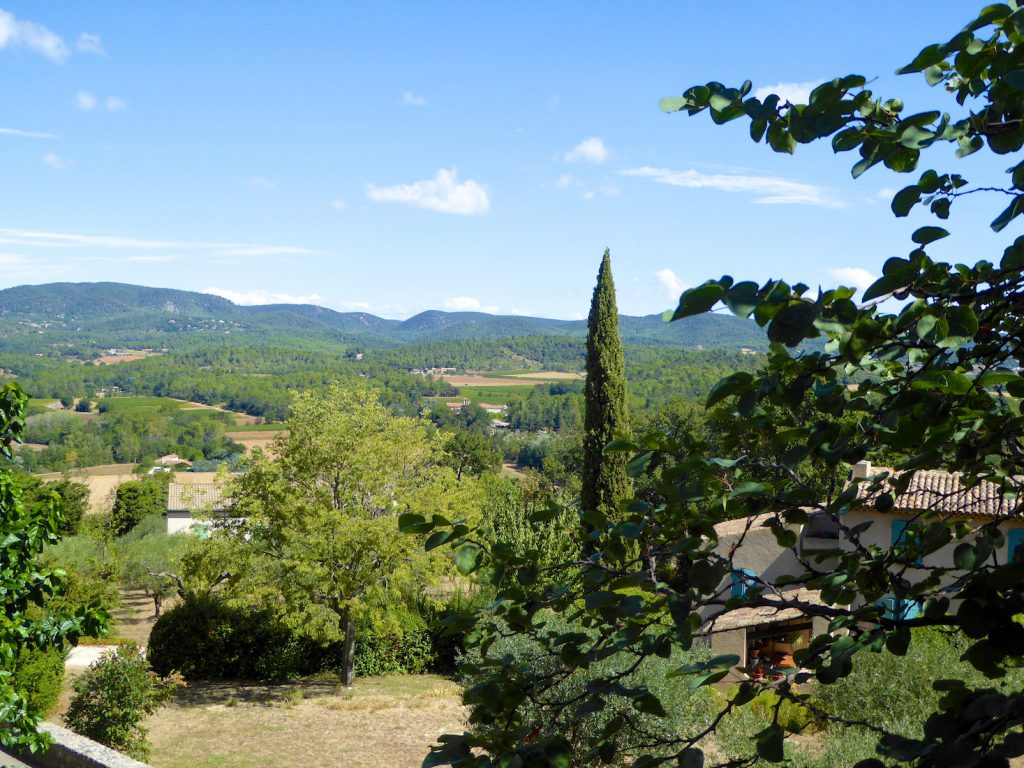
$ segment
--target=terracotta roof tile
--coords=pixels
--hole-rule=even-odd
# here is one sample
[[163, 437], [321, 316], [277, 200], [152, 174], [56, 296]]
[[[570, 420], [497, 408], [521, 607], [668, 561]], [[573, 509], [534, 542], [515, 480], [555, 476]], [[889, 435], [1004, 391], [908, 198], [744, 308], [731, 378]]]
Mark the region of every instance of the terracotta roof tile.
[[211, 483], [183, 484], [173, 483], [169, 485], [167, 512], [191, 512], [208, 510], [213, 511], [224, 511], [230, 506], [230, 500], [225, 496], [223, 486]]
[[[908, 511], [936, 511], [942, 513], [970, 516], [999, 517], [1019, 516], [1018, 501], [1011, 497], [1004, 496], [999, 486], [985, 480], [969, 489], [961, 484], [961, 473], [938, 470], [917, 470], [913, 475], [905, 493], [895, 498], [894, 509]], [[891, 489], [891, 483], [888, 479], [883, 485], [883, 490], [869, 495], [870, 480], [863, 480], [857, 486], [858, 498], [866, 500], [868, 506], [874, 506], [875, 499], [885, 490]], [[871, 476], [894, 470], [884, 467], [874, 467], [871, 471]]]

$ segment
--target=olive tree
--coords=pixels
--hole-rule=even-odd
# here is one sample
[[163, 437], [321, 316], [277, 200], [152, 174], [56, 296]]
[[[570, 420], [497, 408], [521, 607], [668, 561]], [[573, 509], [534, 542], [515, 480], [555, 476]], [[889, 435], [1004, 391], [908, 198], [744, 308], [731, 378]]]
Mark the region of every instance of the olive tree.
[[[1024, 237], [1007, 237], [996, 252], [971, 264], [950, 264], [931, 257], [964, 194], [995, 201], [991, 229], [1006, 233], [1024, 208], [1024, 50], [1024, 9], [1012, 2], [988, 6], [948, 42], [927, 46], [900, 73], [919, 73], [944, 92], [945, 108], [906, 115], [902, 100], [875, 95], [864, 76], [852, 75], [821, 83], [803, 104], [753, 96], [750, 81], [734, 88], [713, 81], [662, 101], [664, 111], [710, 116], [716, 124], [748, 119], [751, 138], [782, 154], [830, 137], [835, 152], [858, 151], [854, 178], [879, 165], [898, 173], [915, 173], [930, 150], [951, 146], [957, 159], [983, 150], [1008, 158], [1006, 177], [973, 181], [952, 170], [927, 168], [893, 197], [892, 212], [902, 218], [919, 205], [938, 220], [913, 232], [910, 254], [885, 261], [881, 277], [858, 298], [850, 287], [813, 291], [805, 284], [773, 280], [760, 284], [724, 276], [682, 293], [674, 320], [724, 308], [763, 327], [772, 345], [766, 366], [757, 373], [736, 372], [713, 387], [707, 406], [724, 406], [761, 447], [756, 456], [712, 449], [699, 436], [652, 434], [605, 448], [631, 455], [629, 471], [655, 489], [614, 517], [587, 509], [579, 526], [594, 539], [595, 555], [546, 568], [544, 573], [502, 543], [453, 530], [446, 522], [409, 515], [402, 525], [415, 533], [446, 530], [464, 571], [488, 576], [497, 587], [497, 601], [475, 614], [450, 618], [453, 627], [472, 630], [468, 639], [491, 674], [465, 692], [471, 720], [467, 733], [444, 736], [425, 764], [462, 766], [539, 765], [624, 761], [634, 765], [705, 766], [707, 745], [718, 727], [770, 686], [781, 703], [742, 756], [725, 758], [729, 766], [784, 760], [781, 702], [800, 702], [831, 727], [867, 728], [876, 738], [878, 756], [861, 760], [861, 768], [896, 762], [921, 766], [1003, 766], [1024, 753], [1024, 691], [1006, 681], [1006, 671], [1024, 663], [1024, 560], [998, 557], [1006, 540], [997, 518], [987, 522], [963, 514], [980, 482], [1003, 511], [1002, 520], [1021, 520], [1024, 455], [1024, 374]], [[636, 715], [668, 714], [661, 699], [648, 686], [630, 685], [627, 671], [696, 644], [706, 618], [752, 607], [786, 610], [828, 626], [795, 655], [801, 669], [739, 684], [710, 726], [695, 723], [640, 743], [619, 739], [630, 725], [629, 711], [606, 723], [588, 755], [575, 754], [563, 734], [532, 727], [522, 712], [542, 701], [550, 723], [599, 711], [608, 693], [631, 697]], [[854, 723], [810, 699], [802, 684], [830, 685], [847, 677], [867, 653], [907, 654], [921, 627], [939, 627], [962, 643], [964, 657], [985, 679], [938, 679], [933, 709], [919, 734], [896, 733], [869, 719]], [[878, 510], [888, 510], [922, 468], [959, 472], [964, 491], [917, 515], [915, 534], [886, 548], [861, 539], [865, 529], [847, 524], [848, 514], [871, 500]], [[801, 565], [785, 582], [756, 579], [740, 597], [719, 589], [733, 568], [731, 551], [719, 549], [714, 524], [756, 515]], [[893, 464], [893, 472], [854, 481], [825, 500], [807, 468], [841, 471], [862, 460], [880, 456]], [[812, 556], [800, 551], [795, 529], [815, 513], [830, 519], [840, 535], [835, 549]], [[510, 632], [529, 637], [556, 665], [520, 665], [488, 649]], [[721, 681], [738, 658], [724, 656], [678, 667], [673, 673], [698, 688]], [[631, 660], [567, 697], [546, 696], [563, 680], [608, 658]], [[550, 612], [574, 617], [587, 631], [559, 633], [546, 628]], [[885, 610], [886, 595], [921, 605], [915, 616]], [[931, 565], [930, 554], [952, 548], [955, 567]], [[968, 240], [974, 259], [980, 239]]]

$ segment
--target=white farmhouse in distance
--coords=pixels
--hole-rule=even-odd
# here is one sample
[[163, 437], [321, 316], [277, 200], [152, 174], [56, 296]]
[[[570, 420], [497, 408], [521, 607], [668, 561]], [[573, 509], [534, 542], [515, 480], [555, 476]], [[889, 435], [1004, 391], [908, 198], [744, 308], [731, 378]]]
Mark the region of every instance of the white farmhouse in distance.
[[230, 500], [225, 494], [225, 486], [215, 483], [186, 484], [172, 483], [168, 487], [168, 500], [166, 513], [168, 534], [183, 533], [190, 532], [204, 537], [208, 536], [214, 517], [226, 521], [225, 513], [230, 507]]

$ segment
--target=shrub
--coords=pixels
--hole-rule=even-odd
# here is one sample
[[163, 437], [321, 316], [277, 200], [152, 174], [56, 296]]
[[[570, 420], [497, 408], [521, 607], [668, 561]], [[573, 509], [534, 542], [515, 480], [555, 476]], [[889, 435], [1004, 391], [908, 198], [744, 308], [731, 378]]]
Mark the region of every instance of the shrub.
[[[187, 680], [210, 679], [235, 679], [277, 681], [340, 669], [342, 643], [322, 644], [297, 634], [269, 611], [248, 611], [232, 608], [215, 598], [192, 595], [159, 617], [150, 635], [148, 658], [154, 670], [165, 675], [177, 670]], [[440, 633], [432, 632], [423, 618], [410, 610], [392, 613], [388, 619], [369, 620], [357, 629], [355, 664], [358, 675], [376, 675], [425, 672], [433, 669], [438, 655], [434, 644]]]
[[50, 648], [45, 650], [22, 648], [18, 655], [13, 672], [12, 684], [15, 689], [25, 692], [30, 708], [45, 714], [50, 712], [56, 705], [60, 696], [64, 677], [64, 654], [56, 648]]
[[[667, 739], [695, 735], [712, 721], [717, 709], [714, 692], [706, 688], [693, 690], [685, 679], [666, 677], [681, 665], [706, 660], [711, 656], [704, 646], [683, 654], [676, 650], [669, 659], [652, 655], [644, 660], [637, 669], [619, 681], [626, 689], [645, 687], [659, 698], [667, 714], [663, 717], [640, 711], [632, 705], [633, 699], [610, 690], [601, 697], [602, 708], [580, 715], [575, 704], [556, 711], [550, 708], [551, 703], [561, 701], [585, 701], [588, 683], [622, 671], [634, 660], [608, 658], [583, 669], [570, 670], [558, 656], [547, 655], [536, 641], [523, 634], [513, 634], [498, 639], [488, 651], [488, 658], [499, 662], [503, 676], [514, 677], [519, 669], [528, 668], [531, 675], [569, 673], [567, 677], [545, 689], [538, 698], [524, 703], [520, 708], [523, 732], [533, 732], [538, 741], [555, 734], [563, 736], [572, 744], [576, 764], [588, 764], [585, 754], [600, 743], [605, 726], [620, 714], [628, 720], [616, 740], [625, 751], [662, 737]], [[463, 657], [461, 667], [466, 686], [487, 685], [493, 670], [480, 666], [481, 656], [474, 650]], [[591, 634], [586, 628], [553, 614], [547, 617], [543, 632], [559, 635], [569, 632]]]
[[112, 654], [91, 665], [74, 686], [76, 693], [65, 716], [65, 722], [73, 731], [141, 760], [149, 758], [149, 747], [142, 721], [170, 697], [177, 686], [174, 681], [157, 677], [152, 673], [137, 647], [132, 644], [123, 644]]

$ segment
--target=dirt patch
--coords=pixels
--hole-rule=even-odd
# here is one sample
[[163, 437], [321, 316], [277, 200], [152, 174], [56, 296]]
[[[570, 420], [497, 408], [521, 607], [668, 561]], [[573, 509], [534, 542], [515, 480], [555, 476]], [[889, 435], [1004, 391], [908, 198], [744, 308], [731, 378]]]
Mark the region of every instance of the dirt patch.
[[93, 360], [94, 364], [105, 365], [111, 365], [128, 362], [131, 362], [143, 359], [150, 355], [140, 354], [138, 355], [107, 355], [98, 357]]
[[155, 768], [247, 768], [256, 764], [284, 768], [366, 768], [386, 765], [392, 768], [417, 768], [440, 734], [462, 729], [464, 716], [458, 684], [430, 674], [357, 679], [355, 687], [349, 691], [332, 680], [273, 686], [224, 683], [194, 684], [178, 692], [174, 701], [147, 720], [153, 752], [150, 764]]
[[[121, 604], [112, 614], [113, 620], [110, 630], [111, 636], [133, 640], [140, 646], [144, 647], [148, 645], [149, 636], [157, 618], [154, 612], [153, 601], [140, 590], [131, 590], [123, 593]], [[162, 610], [165, 611], [174, 605], [174, 598], [163, 601]]]
[[[524, 384], [544, 383], [543, 379], [533, 379], [525, 381], [521, 378], [503, 377], [488, 377], [469, 375], [452, 375], [440, 377], [445, 381], [455, 387], [471, 386], [472, 387], [495, 387], [524, 386]], [[550, 379], [550, 381], [555, 381], [555, 379]]]
[[[112, 506], [115, 489], [122, 483], [137, 478], [132, 472], [135, 465], [131, 464], [113, 464], [68, 470], [67, 476], [73, 481], [85, 484], [90, 489], [89, 504], [91, 514], [101, 514], [107, 512]], [[41, 478], [48, 481], [59, 480], [64, 477], [64, 473], [58, 472], [37, 475]]]
[[585, 379], [585, 374], [581, 372], [549, 372], [538, 371], [519, 374], [515, 374], [514, 378], [521, 379], [554, 380], [580, 380]]

